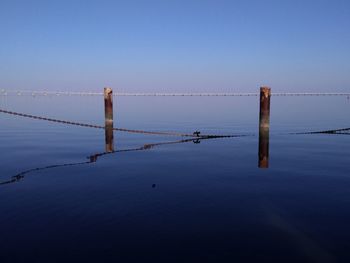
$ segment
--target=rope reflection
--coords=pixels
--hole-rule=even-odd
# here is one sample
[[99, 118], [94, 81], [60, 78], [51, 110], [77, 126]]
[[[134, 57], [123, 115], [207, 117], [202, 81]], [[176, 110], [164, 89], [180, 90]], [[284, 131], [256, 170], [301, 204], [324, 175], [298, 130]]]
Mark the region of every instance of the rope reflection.
[[155, 147], [184, 143], [192, 142], [196, 144], [200, 143], [200, 140], [205, 140], [219, 138], [223, 138], [219, 136], [217, 137], [209, 137], [201, 137], [190, 139], [185, 139], [173, 141], [145, 144], [140, 147], [117, 150], [107, 151], [99, 153], [94, 154], [87, 157], [88, 161], [82, 162], [69, 163], [61, 164], [50, 165], [41, 167], [34, 168], [23, 171], [17, 174], [10, 179], [6, 181], [0, 182], [0, 185], [4, 185], [18, 182], [25, 178], [25, 176], [36, 171], [40, 171], [62, 167], [74, 166], [90, 164], [97, 162], [100, 157], [107, 155], [126, 152], [131, 152], [151, 150]]

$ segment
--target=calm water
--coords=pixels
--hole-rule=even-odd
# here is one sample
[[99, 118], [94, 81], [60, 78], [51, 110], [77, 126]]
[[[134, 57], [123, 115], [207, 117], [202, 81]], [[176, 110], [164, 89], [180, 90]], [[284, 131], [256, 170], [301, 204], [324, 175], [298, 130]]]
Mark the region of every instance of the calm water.
[[[18, 182], [0, 185], [0, 262], [245, 262], [350, 262], [350, 136], [321, 134], [307, 135], [290, 135], [286, 133], [350, 127], [350, 101], [343, 97], [271, 97], [271, 121], [268, 169], [258, 169], [258, 99], [254, 97], [237, 98], [233, 97], [122, 97], [115, 100], [115, 126], [148, 130], [192, 132], [199, 129], [202, 133], [229, 134], [252, 134], [246, 137], [205, 140], [195, 143], [191, 142], [162, 145], [141, 151], [118, 152], [98, 157], [96, 162], [89, 162], [89, 156], [105, 151], [105, 131], [52, 123], [0, 114], [0, 181], [5, 182], [28, 170]], [[24, 97], [0, 97], [0, 107], [21, 112], [90, 123], [103, 124], [103, 102], [101, 97]], [[114, 147], [116, 151], [141, 147], [145, 144], [176, 141], [183, 138], [161, 136], [139, 135], [114, 132]]]

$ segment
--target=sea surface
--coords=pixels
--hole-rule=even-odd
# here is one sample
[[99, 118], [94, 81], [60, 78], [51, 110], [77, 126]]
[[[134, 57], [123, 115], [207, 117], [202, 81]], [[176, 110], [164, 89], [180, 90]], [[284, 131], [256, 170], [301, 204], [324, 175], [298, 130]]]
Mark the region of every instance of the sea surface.
[[[61, 124], [0, 113], [0, 262], [245, 262], [350, 262], [350, 134], [297, 134], [293, 133], [345, 128], [350, 127], [350, 103], [348, 97], [334, 97], [272, 97], [269, 143], [268, 168], [259, 168], [259, 104], [258, 97], [114, 97], [114, 127], [156, 131], [168, 131], [223, 135], [246, 135], [239, 137], [190, 140], [176, 136], [136, 134], [114, 131], [113, 152], [106, 154], [105, 130]], [[71, 121], [104, 125], [104, 105], [102, 96], [0, 96], [0, 108], [23, 113]]]

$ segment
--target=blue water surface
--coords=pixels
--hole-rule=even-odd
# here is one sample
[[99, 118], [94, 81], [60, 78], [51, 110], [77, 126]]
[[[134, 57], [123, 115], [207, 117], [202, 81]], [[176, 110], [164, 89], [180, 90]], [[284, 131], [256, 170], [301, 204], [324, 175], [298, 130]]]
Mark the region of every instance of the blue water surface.
[[[269, 143], [269, 168], [258, 168], [258, 132], [259, 106], [257, 97], [114, 97], [114, 126], [135, 129], [191, 133], [198, 130], [206, 134], [223, 134], [248, 135], [243, 137], [221, 138], [181, 142], [187, 138], [172, 136], [160, 136], [114, 132], [114, 153], [99, 156], [93, 162], [90, 156], [105, 152], [105, 130], [65, 125], [4, 114], [0, 114], [0, 143], [1, 147], [0, 170], [0, 256], [2, 262], [349, 262], [350, 258], [350, 159], [350, 134], [310, 134], [296, 135], [290, 133], [350, 127], [349, 113], [350, 104], [346, 97], [271, 97], [271, 123]], [[2, 96], [0, 108], [41, 116], [104, 125], [103, 98], [94, 96]], [[160, 144], [153, 147], [144, 147], [144, 144]]]

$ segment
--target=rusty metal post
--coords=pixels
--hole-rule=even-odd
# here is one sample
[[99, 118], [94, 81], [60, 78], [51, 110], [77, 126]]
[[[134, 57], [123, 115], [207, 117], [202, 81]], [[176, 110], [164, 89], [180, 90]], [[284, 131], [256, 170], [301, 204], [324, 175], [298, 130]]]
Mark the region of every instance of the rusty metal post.
[[258, 167], [261, 168], [268, 168], [269, 166], [269, 138], [270, 116], [270, 105], [271, 89], [268, 87], [261, 87], [260, 90], [260, 103], [259, 126], [259, 162]]
[[114, 150], [114, 144], [113, 123], [113, 92], [111, 88], [104, 88], [104, 95], [105, 115], [105, 151], [108, 152], [113, 152]]

